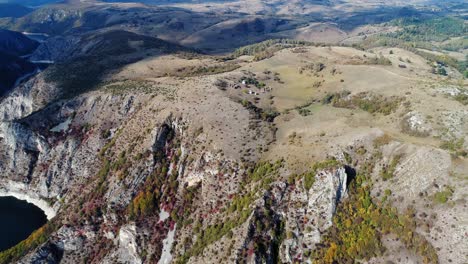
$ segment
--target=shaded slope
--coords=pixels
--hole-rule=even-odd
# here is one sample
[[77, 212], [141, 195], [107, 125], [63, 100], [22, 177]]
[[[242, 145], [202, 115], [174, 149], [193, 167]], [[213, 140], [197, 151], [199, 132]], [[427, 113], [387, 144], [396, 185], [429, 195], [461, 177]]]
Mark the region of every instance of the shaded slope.
[[36, 68], [35, 65], [19, 57], [8, 54], [0, 51], [0, 96], [3, 96], [8, 90], [12, 88], [15, 83], [17, 79], [29, 73], [33, 72]]
[[148, 57], [180, 52], [191, 52], [187, 48], [158, 39], [121, 30], [103, 32], [96, 35], [88, 35], [83, 37], [75, 50], [71, 52], [70, 59], [64, 62], [56, 64], [48, 68], [46, 74], [46, 80], [58, 84], [62, 92], [62, 96], [68, 97], [76, 95], [97, 87], [99, 83], [110, 73], [126, 65]]
[[23, 33], [8, 30], [4, 30], [0, 29], [0, 51], [6, 53], [17, 56], [21, 56], [26, 55], [31, 53], [38, 47], [39, 43], [29, 38], [22, 34]]

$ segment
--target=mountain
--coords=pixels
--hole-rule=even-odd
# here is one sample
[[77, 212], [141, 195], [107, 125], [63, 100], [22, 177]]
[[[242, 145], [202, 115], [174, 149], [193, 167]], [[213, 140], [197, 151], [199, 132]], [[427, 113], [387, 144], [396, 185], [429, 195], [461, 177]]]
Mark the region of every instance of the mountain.
[[305, 6], [299, 6], [302, 2], [296, 2], [286, 5], [282, 2], [274, 2], [257, 1], [252, 4], [228, 1], [224, 4], [219, 4], [215, 1], [208, 6], [195, 3], [186, 3], [174, 6], [168, 5], [145, 5], [137, 3], [92, 4], [91, 2], [76, 2], [50, 5], [40, 8], [21, 18], [0, 20], [0, 28], [4, 28], [17, 31], [35, 32], [44, 33], [54, 36], [80, 34], [105, 28], [122, 29], [143, 35], [154, 36], [164, 40], [204, 50], [211, 53], [220, 53], [232, 50], [241, 46], [272, 38], [289, 38], [295, 31], [311, 37], [302, 40], [317, 41], [315, 35], [325, 35], [320, 28], [326, 26], [330, 31], [337, 32], [337, 38], [332, 38], [335, 43], [344, 40], [352, 34], [359, 34], [359, 27], [366, 23], [382, 23], [390, 20], [415, 14], [424, 14], [428, 11], [409, 9], [413, 12], [400, 12], [409, 8], [404, 7], [385, 7], [369, 5], [368, 7], [353, 5], [340, 9], [338, 3], [325, 1], [310, 1], [304, 2]]
[[13, 31], [0, 29], [0, 51], [11, 54], [17, 56], [21, 56], [25, 55], [30, 54], [39, 46], [39, 43], [29, 38], [22, 33]]
[[21, 4], [7, 3], [0, 3], [0, 18], [7, 17], [12, 17], [16, 18], [21, 17], [33, 11], [33, 9], [22, 5]]

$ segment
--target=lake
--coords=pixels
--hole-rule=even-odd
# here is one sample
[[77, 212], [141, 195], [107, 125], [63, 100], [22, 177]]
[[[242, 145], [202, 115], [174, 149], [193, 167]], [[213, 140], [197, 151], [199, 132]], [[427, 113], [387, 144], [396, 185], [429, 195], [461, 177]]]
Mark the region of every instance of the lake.
[[47, 218], [44, 212], [39, 208], [32, 204], [22, 200], [17, 199], [11, 196], [4, 197], [0, 197], [0, 251], [5, 250], [15, 245], [26, 238], [35, 230], [41, 227], [47, 222]]

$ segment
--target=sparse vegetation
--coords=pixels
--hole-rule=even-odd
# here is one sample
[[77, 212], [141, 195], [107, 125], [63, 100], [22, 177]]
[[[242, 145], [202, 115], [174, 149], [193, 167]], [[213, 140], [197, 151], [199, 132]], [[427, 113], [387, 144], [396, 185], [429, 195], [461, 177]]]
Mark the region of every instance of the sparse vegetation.
[[461, 92], [463, 93], [460, 93], [454, 97], [454, 99], [464, 105], [468, 105], [468, 91], [467, 93]]
[[117, 82], [112, 83], [105, 85], [106, 84], [99, 86], [101, 87], [105, 90], [110, 92], [114, 94], [122, 94], [130, 92], [137, 92], [150, 93], [157, 90], [156, 87], [153, 87], [154, 83], [146, 81], [126, 80], [127, 81]]
[[311, 110], [307, 108], [300, 108], [299, 110], [298, 108], [298, 113], [302, 116], [307, 116], [311, 115]]
[[364, 92], [351, 96], [349, 91], [343, 91], [343, 92], [332, 94], [328, 94], [322, 99], [322, 103], [327, 104], [331, 104], [335, 107], [346, 108], [352, 109], [357, 108], [361, 109], [370, 113], [380, 113], [386, 115], [388, 115], [396, 111], [396, 110], [404, 99], [396, 96], [389, 97], [385, 97], [381, 95], [377, 95]]
[[379, 137], [375, 138], [373, 144], [374, 148], [379, 148], [390, 143], [392, 141], [392, 137], [387, 134], [385, 134]]
[[468, 152], [464, 147], [464, 142], [465, 144], [464, 138], [458, 138], [460, 139], [456, 139], [446, 140], [442, 142], [440, 147], [443, 149], [450, 151], [452, 153], [457, 156], [468, 156]]
[[301, 74], [306, 71], [308, 72], [317, 74], [323, 71], [326, 67], [326, 65], [325, 64], [321, 62], [316, 62], [318, 63], [310, 63], [302, 67], [300, 67], [299, 71]]
[[[30, 59], [50, 54], [56, 62], [0, 100], [3, 107], [0, 116], [17, 121], [4, 124], [0, 141], [0, 164], [6, 180], [20, 183], [32, 192], [53, 197], [42, 199], [58, 210], [57, 217], [13, 248], [0, 253], [0, 264], [28, 261], [31, 257], [48, 262], [57, 247], [61, 258], [63, 243], [71, 242], [77, 249], [64, 252], [62, 262], [81, 263], [126, 262], [126, 247], [136, 254], [135, 262], [157, 263], [163, 253], [171, 253], [174, 262], [337, 263], [383, 262], [394, 256], [427, 263], [463, 262], [463, 237], [460, 233], [466, 177], [465, 107], [468, 103], [463, 80], [453, 68], [468, 76], [462, 50], [466, 48], [466, 22], [454, 17], [438, 17], [452, 12], [445, 2], [432, 1], [431, 7], [443, 6], [441, 12], [420, 6], [416, 9], [364, 3], [356, 9], [353, 2], [335, 8], [336, 1], [310, 4], [299, 1], [282, 1], [273, 5], [259, 1], [249, 6], [197, 4], [196, 10], [144, 5], [126, 5], [73, 1], [73, 5], [59, 4], [44, 7], [54, 11], [40, 18], [45, 24], [24, 28], [39, 29], [56, 23], [59, 27]], [[316, 49], [311, 42], [285, 39], [270, 40], [240, 48], [230, 55], [222, 55], [240, 45], [277, 36], [323, 39], [333, 43]], [[28, 24], [38, 17], [2, 18], [0, 24]], [[422, 15], [417, 18], [384, 23], [407, 12]], [[203, 50], [196, 53], [174, 43], [183, 43]], [[315, 16], [317, 9], [331, 15], [323, 18]], [[117, 28], [140, 32], [144, 35], [112, 30]], [[81, 18], [67, 19], [69, 9]], [[68, 128], [59, 133], [53, 131], [63, 126]], [[43, 14], [40, 6], [32, 12]], [[52, 252], [42, 247], [53, 246]]]
[[276, 117], [280, 115], [280, 113], [273, 107], [267, 107], [264, 109], [258, 107], [249, 101], [245, 99], [239, 101], [239, 103], [247, 109], [253, 114], [254, 114], [256, 118], [269, 122], [273, 122]]
[[339, 165], [340, 167], [341, 163], [332, 157], [331, 159], [325, 160], [321, 162], [315, 163], [314, 164], [309, 171], [307, 171], [301, 174], [293, 174], [289, 176], [288, 181], [289, 184], [295, 184], [300, 180], [302, 180], [304, 189], [308, 192], [315, 182], [315, 177], [319, 171], [324, 170], [331, 170], [336, 169]]
[[368, 65], [388, 65], [386, 66], [392, 65], [392, 64], [391, 60], [383, 56], [375, 56], [377, 57], [366, 58], [368, 59], [364, 60], [364, 63]]
[[[423, 49], [430, 51], [436, 50], [441, 51], [446, 50], [455, 51], [459, 51], [464, 49], [467, 43], [466, 35], [468, 30], [466, 24], [461, 18], [449, 17], [430, 18], [410, 17], [390, 21], [389, 25], [401, 27], [401, 30], [392, 33], [380, 34], [366, 38], [361, 45], [366, 48], [383, 46], [403, 48], [423, 57], [432, 63], [437, 63], [457, 69], [461, 74], [467, 74], [467, 67], [466, 62], [459, 61], [447, 55], [440, 55], [420, 50]], [[446, 75], [445, 68], [439, 67], [433, 71], [438, 74]]]
[[[277, 174], [279, 170], [283, 165], [283, 161], [279, 159], [276, 163], [263, 162], [258, 164], [253, 168], [250, 169], [243, 182], [241, 187], [242, 191], [238, 194], [234, 196], [226, 211], [230, 213], [228, 218], [213, 225], [208, 225], [205, 229], [195, 228], [197, 239], [190, 248], [186, 251], [184, 255], [178, 257], [176, 263], [187, 263], [190, 257], [200, 255], [206, 247], [224, 236], [229, 234], [232, 230], [245, 222], [251, 215], [253, 210], [252, 205], [255, 200], [259, 198], [264, 190], [268, 188], [268, 187], [278, 175]], [[247, 188], [251, 183], [256, 187], [251, 190]]]
[[304, 181], [304, 187], [306, 190], [310, 190], [315, 181], [315, 172], [313, 171], [305, 173], [304, 173], [303, 177]]
[[263, 88], [267, 85], [266, 84], [257, 80], [257, 78], [253, 77], [245, 77], [240, 80], [240, 82], [244, 82], [247, 85], [251, 85], [256, 86], [254, 87], [261, 89], [259, 88]]

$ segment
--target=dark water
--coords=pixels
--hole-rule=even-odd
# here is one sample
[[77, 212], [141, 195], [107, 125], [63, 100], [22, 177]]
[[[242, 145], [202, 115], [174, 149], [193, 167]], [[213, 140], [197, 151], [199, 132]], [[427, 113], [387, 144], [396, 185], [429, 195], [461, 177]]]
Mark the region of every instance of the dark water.
[[0, 197], [0, 251], [10, 248], [26, 238], [35, 230], [44, 225], [47, 221], [47, 217], [42, 210], [34, 205], [22, 200], [17, 199], [8, 195], [7, 197]]

